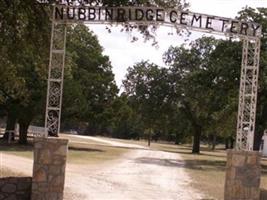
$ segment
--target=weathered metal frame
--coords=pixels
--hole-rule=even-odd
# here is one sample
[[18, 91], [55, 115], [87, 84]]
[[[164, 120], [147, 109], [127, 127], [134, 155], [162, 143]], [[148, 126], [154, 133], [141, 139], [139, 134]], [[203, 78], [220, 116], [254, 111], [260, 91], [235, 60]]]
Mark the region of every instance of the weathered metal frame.
[[[237, 34], [233, 36], [240, 38], [243, 42], [242, 62], [241, 69], [238, 112], [237, 125], [236, 145], [236, 149], [241, 150], [253, 150], [254, 134], [255, 128], [257, 99], [258, 79], [259, 69], [260, 47], [260, 37], [251, 37]], [[79, 21], [55, 21], [55, 8], [54, 6], [52, 22], [51, 39], [50, 53], [49, 72], [48, 78], [47, 97], [45, 129], [49, 136], [58, 136], [60, 129], [60, 124], [63, 90], [64, 71], [66, 46], [66, 25], [76, 23]], [[177, 28], [188, 28], [192, 30], [206, 32], [205, 30], [197, 28], [182, 26], [182, 25]], [[151, 22], [144, 22], [145, 25], [151, 25]], [[212, 30], [208, 32], [213, 34]], [[213, 33], [219, 34], [217, 31]], [[171, 25], [167, 23], [166, 25]]]
[[258, 88], [259, 62], [260, 58], [260, 49], [261, 43], [259, 38], [252, 40], [248, 38], [244, 38], [243, 41], [242, 66], [241, 67], [240, 87], [239, 94], [239, 105], [237, 123], [236, 148], [238, 150], [246, 150], [253, 151], [254, 139], [255, 126], [256, 118], [257, 94]]
[[46, 135], [51, 136], [57, 136], [60, 131], [61, 112], [62, 104], [63, 90], [64, 72], [65, 62], [66, 42], [66, 38], [67, 28], [66, 24], [58, 23], [55, 20], [54, 15], [55, 9], [53, 9], [53, 13], [51, 33], [50, 55], [49, 64], [49, 72], [48, 76], [47, 95], [46, 108], [45, 127]]

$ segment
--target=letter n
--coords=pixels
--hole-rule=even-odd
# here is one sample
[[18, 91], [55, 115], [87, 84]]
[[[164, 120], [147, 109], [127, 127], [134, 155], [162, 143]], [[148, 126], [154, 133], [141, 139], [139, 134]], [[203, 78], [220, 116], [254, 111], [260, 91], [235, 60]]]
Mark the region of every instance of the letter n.
[[55, 7], [55, 18], [56, 20], [59, 19], [63, 20], [63, 7], [59, 8], [60, 7]]

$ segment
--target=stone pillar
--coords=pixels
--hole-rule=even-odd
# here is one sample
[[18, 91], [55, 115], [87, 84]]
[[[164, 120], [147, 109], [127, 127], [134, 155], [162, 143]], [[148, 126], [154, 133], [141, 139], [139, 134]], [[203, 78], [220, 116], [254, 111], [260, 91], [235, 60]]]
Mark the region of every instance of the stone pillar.
[[65, 176], [66, 160], [68, 148], [68, 140], [56, 138], [34, 138], [34, 158], [32, 190], [32, 200], [63, 200]]
[[224, 200], [260, 200], [260, 181], [261, 169], [260, 164], [261, 156], [259, 152], [245, 151], [228, 150], [227, 155], [227, 163], [226, 172]]

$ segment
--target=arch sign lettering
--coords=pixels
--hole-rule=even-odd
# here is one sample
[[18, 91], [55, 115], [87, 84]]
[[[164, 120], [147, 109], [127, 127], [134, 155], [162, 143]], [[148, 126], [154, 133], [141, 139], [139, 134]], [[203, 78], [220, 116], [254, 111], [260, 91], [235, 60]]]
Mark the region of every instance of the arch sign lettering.
[[[49, 70], [46, 115], [45, 127], [49, 136], [58, 136], [60, 128], [60, 122], [62, 99], [64, 70], [65, 60], [66, 32], [66, 26], [69, 24], [81, 23], [102, 24], [110, 24], [158, 26], [163, 25], [171, 26], [181, 29], [187, 29], [215, 34], [223, 35], [230, 37], [240, 38], [243, 42], [240, 85], [239, 98], [239, 104], [237, 122], [237, 127], [236, 148], [239, 150], [253, 150], [255, 124], [259, 67], [260, 45], [260, 39], [262, 35], [262, 28], [260, 24], [204, 14], [196, 13], [174, 9], [168, 9], [156, 7], [111, 7], [91, 6], [88, 2], [82, 1], [60, 0], [53, 4], [52, 28], [51, 39]], [[39, 0], [39, 3], [50, 3], [45, 0]]]
[[56, 21], [61, 22], [74, 23], [78, 21], [80, 22], [93, 23], [111, 23], [109, 22], [118, 23], [129, 23], [152, 25], [161, 25], [159, 24], [178, 26], [194, 29], [198, 29], [203, 31], [224, 34], [231, 34], [243, 36], [255, 37], [259, 37], [261, 33], [261, 27], [259, 24], [247, 22], [241, 22], [236, 20], [220, 17], [189, 12], [187, 11], [178, 11], [174, 9], [153, 8], [147, 7], [90, 7], [56, 6], [55, 9], [54, 17]]

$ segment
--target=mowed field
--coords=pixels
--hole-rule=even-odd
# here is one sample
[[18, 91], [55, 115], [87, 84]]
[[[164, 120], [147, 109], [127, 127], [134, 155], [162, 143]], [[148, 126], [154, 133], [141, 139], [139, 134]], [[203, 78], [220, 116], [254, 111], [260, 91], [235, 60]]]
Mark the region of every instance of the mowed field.
[[[195, 155], [191, 154], [191, 149], [190, 145], [177, 145], [158, 143], [152, 143], [150, 150], [161, 151], [170, 153], [179, 154], [184, 162], [184, 164], [176, 167], [182, 167], [189, 176], [191, 180], [189, 184], [198, 191], [201, 191], [204, 195], [204, 199], [214, 199], [223, 200], [226, 159], [226, 152], [222, 149], [218, 149], [214, 151], [209, 150], [206, 146], [201, 146], [201, 155]], [[135, 148], [128, 148], [109, 145], [109, 142], [102, 142], [102, 140], [107, 141], [138, 145], [146, 147], [146, 141], [134, 141], [114, 139], [104, 138], [97, 138], [100, 140], [95, 140], [85, 139], [69, 135], [61, 135], [61, 137], [69, 139], [70, 143], [69, 144], [68, 163], [71, 164], [85, 165], [89, 167], [89, 169], [94, 169], [102, 166], [111, 165], [116, 162], [117, 162], [118, 158], [122, 157], [128, 153], [135, 150]], [[0, 151], [7, 154], [19, 156], [27, 158], [32, 158], [32, 145], [30, 144], [26, 146], [10, 146], [1, 144]], [[267, 159], [263, 158], [262, 161], [262, 174], [261, 185], [264, 196], [267, 188]], [[7, 176], [22, 175], [24, 174], [14, 172], [7, 169], [2, 169], [1, 172], [2, 176]], [[163, 157], [162, 160], [166, 162], [170, 161]], [[267, 199], [267, 198], [263, 196], [262, 199]]]
[[[125, 148], [119, 148], [108, 145], [105, 143], [98, 142], [93, 140], [85, 140], [67, 135], [62, 134], [61, 137], [69, 140], [68, 163], [77, 164], [81, 164], [98, 165], [105, 164], [105, 162], [109, 162], [116, 159], [129, 150]], [[10, 154], [27, 158], [33, 158], [33, 144], [32, 139], [29, 139], [29, 145], [14, 145], [0, 144], [0, 151]]]

